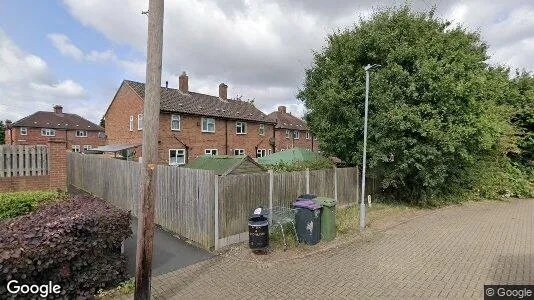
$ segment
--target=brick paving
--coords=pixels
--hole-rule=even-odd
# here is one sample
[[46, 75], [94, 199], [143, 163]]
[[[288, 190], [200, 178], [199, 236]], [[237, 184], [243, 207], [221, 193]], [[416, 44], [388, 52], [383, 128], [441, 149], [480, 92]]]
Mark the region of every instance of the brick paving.
[[449, 298], [454, 299], [483, 299], [483, 284], [534, 284], [534, 200], [514, 200], [507, 202], [488, 202], [472, 203], [438, 210], [434, 213], [417, 218], [376, 234], [365, 241], [356, 241], [337, 248], [286, 262], [270, 264], [253, 263], [222, 255], [182, 269], [154, 278], [153, 283], [153, 295], [155, 299], [375, 299]]

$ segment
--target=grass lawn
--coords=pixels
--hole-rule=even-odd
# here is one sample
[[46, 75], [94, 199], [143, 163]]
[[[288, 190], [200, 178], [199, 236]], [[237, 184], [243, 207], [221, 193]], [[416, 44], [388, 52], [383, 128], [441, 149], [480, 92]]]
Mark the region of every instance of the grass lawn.
[[[368, 231], [382, 230], [388, 227], [430, 211], [431, 210], [402, 204], [392, 203], [373, 203], [371, 207], [367, 207], [366, 212], [366, 226]], [[336, 240], [354, 236], [355, 234], [359, 234], [359, 206], [354, 205], [349, 207], [342, 207], [336, 208], [336, 224], [337, 238]], [[284, 250], [284, 245], [283, 236], [279, 227], [271, 228], [270, 245], [275, 251]], [[287, 248], [290, 249], [298, 247], [315, 247], [296, 243], [292, 226], [288, 224], [284, 230], [286, 236]]]

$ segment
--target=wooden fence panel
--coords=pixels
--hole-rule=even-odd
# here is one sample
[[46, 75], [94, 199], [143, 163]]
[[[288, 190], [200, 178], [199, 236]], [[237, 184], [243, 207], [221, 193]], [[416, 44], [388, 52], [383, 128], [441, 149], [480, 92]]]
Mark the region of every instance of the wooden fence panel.
[[291, 172], [273, 173], [273, 206], [289, 207], [298, 196], [306, 193], [306, 174], [305, 170], [300, 172]]
[[219, 238], [224, 238], [243, 233], [248, 230], [248, 220], [254, 209], [261, 206], [267, 208], [269, 205], [269, 173], [258, 173], [256, 174], [232, 175], [219, 177]]
[[155, 213], [156, 223], [170, 230], [207, 248], [214, 246], [214, 196], [215, 192], [214, 187], [216, 176], [213, 172], [159, 165], [157, 168], [157, 176], [158, 180], [157, 184]]
[[357, 203], [357, 199], [359, 199], [359, 179], [358, 172], [357, 168], [338, 168], [337, 171], [338, 195], [338, 204], [343, 205]]
[[334, 169], [324, 169], [322, 170], [316, 170], [310, 171], [310, 193], [315, 195], [324, 197], [335, 198], [334, 173]]
[[47, 147], [41, 146], [4, 145], [0, 145], [0, 177], [36, 176], [49, 174], [48, 165], [47, 161], [48, 161], [49, 152]]

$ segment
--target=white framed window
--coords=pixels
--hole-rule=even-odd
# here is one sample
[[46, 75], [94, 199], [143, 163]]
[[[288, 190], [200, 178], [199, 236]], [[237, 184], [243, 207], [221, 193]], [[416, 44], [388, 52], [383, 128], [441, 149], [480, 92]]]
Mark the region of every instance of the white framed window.
[[311, 139], [311, 136], [310, 132], [306, 132], [306, 139], [309, 140]]
[[245, 122], [240, 121], [236, 122], [236, 134], [246, 134], [247, 132], [246, 128], [247, 126], [246, 122]]
[[87, 131], [83, 130], [76, 130], [76, 137], [87, 137], [88, 135]]
[[264, 124], [260, 124], [259, 127], [259, 135], [263, 136], [265, 133], [265, 126]]
[[25, 127], [21, 127], [20, 130], [20, 135], [27, 135], [27, 128]]
[[171, 130], [174, 131], [180, 131], [180, 115], [173, 115], [175, 114], [171, 115]]
[[215, 132], [215, 119], [211, 118], [202, 118], [202, 132], [208, 132], [212, 133]]
[[268, 155], [272, 154], [272, 149], [268, 149]]
[[234, 155], [245, 155], [245, 150], [243, 149], [234, 149]]
[[185, 157], [186, 153], [185, 149], [169, 149], [169, 165], [173, 165], [171, 166], [178, 165], [184, 165], [185, 163]]
[[72, 145], [72, 151], [78, 153], [80, 152], [80, 145]]
[[144, 115], [140, 114], [138, 116], [138, 130], [142, 130], [143, 128], [143, 116]]
[[56, 135], [56, 131], [53, 129], [41, 129], [41, 135], [44, 136], [54, 136]]
[[299, 139], [300, 137], [300, 132], [296, 130], [294, 131], [293, 132], [293, 138], [295, 139]]
[[83, 149], [84, 151], [91, 150], [92, 149], [92, 145], [83, 145]]
[[134, 117], [132, 114], [129, 119], [129, 130], [132, 131], [133, 131], [134, 123]]
[[205, 149], [205, 155], [218, 155], [218, 149]]
[[266, 149], [257, 149], [257, 156], [255, 157], [262, 157], [266, 156]]
[[289, 139], [290, 137], [290, 133], [291, 135], [290, 130], [286, 130], [286, 134], [285, 135], [286, 139]]

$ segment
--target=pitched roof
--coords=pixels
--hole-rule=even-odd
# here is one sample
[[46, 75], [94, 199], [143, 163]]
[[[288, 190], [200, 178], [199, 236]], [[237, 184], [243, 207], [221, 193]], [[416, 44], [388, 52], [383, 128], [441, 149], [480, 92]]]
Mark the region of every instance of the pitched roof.
[[319, 160], [324, 158], [323, 156], [317, 153], [313, 152], [309, 150], [298, 148], [294, 148], [279, 152], [268, 155], [264, 157], [258, 158], [258, 163], [262, 165], [273, 165], [279, 163], [291, 163], [299, 161], [304, 161], [306, 162]]
[[12, 124], [13, 127], [29, 127], [40, 128], [63, 129], [77, 130], [98, 131], [104, 131], [104, 128], [76, 114], [64, 113], [58, 114], [54, 112], [38, 111], [33, 114], [19, 120]]
[[269, 120], [276, 123], [275, 128], [290, 129], [295, 130], [308, 130], [307, 123], [303, 120], [299, 118], [288, 113], [284, 113], [279, 111], [276, 111], [271, 113], [267, 116]]
[[[161, 94], [160, 111], [173, 112], [215, 117], [239, 120], [246, 120], [262, 122], [275, 123], [268, 120], [267, 116], [252, 104], [245, 101], [228, 99], [224, 100], [218, 97], [194, 92], [183, 92], [177, 89], [161, 87]], [[145, 85], [146, 84], [128, 80], [123, 81], [130, 86], [137, 93], [141, 99], [144, 99]]]
[[244, 155], [240, 156], [216, 155], [204, 155], [198, 157], [189, 163], [184, 167], [194, 169], [199, 169], [213, 171], [218, 175], [227, 175], [229, 174], [240, 165], [246, 161], [251, 162], [257, 166], [259, 171], [266, 171], [266, 169], [257, 163], [248, 156]]

